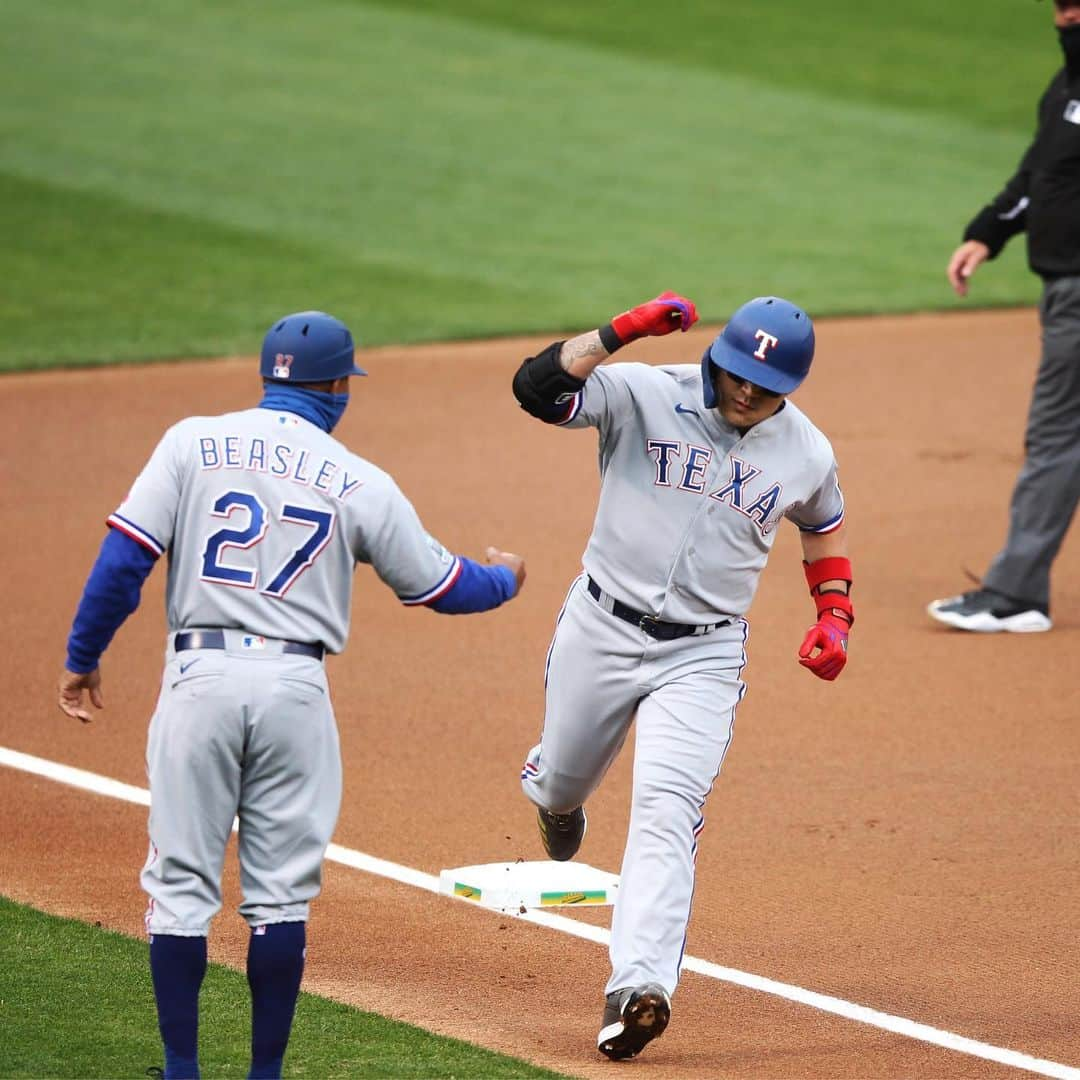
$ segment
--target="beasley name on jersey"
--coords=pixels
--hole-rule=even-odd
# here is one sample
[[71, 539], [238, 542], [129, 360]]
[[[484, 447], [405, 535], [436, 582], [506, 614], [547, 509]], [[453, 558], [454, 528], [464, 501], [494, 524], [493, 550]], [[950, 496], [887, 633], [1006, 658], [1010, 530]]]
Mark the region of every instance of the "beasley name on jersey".
[[198, 460], [201, 471], [232, 469], [265, 474], [314, 488], [339, 501], [345, 501], [360, 485], [361, 481], [338, 462], [329, 457], [313, 454], [309, 449], [300, 448], [281, 440], [270, 440], [261, 435], [224, 434], [199, 436], [197, 443]]

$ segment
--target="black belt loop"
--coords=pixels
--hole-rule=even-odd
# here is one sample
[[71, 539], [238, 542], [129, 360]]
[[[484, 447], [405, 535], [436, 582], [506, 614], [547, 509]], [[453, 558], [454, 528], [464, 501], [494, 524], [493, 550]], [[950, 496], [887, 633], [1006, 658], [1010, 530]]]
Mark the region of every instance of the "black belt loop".
[[[646, 613], [638, 612], [608, 594], [607, 599], [611, 605], [611, 613], [620, 619], [636, 626], [651, 637], [660, 640], [671, 640], [692, 635], [701, 636], [730, 623], [731, 619], [724, 620], [704, 626], [666, 622]], [[588, 592], [599, 604], [604, 592], [591, 576], [586, 575]]]
[[[226, 647], [225, 634], [223, 630], [186, 631], [177, 632], [174, 636], [173, 643], [176, 652], [201, 649], [222, 650]], [[281, 653], [304, 655], [321, 661], [324, 657], [324, 647], [320, 644], [315, 644], [285, 640], [281, 642]], [[249, 635], [255, 637], [259, 635]]]

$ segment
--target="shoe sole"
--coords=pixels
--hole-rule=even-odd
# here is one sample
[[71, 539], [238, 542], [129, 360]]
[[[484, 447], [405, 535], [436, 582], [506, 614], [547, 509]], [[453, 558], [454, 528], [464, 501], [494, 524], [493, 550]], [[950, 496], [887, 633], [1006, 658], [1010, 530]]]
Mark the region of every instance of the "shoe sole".
[[1032, 610], [1005, 617], [998, 617], [986, 611], [967, 616], [943, 610], [935, 606], [936, 602], [930, 604], [927, 609], [929, 615], [938, 621], [957, 629], [980, 633], [1010, 632], [1015, 633], [1033, 633], [1049, 631], [1052, 627], [1052, 621], [1040, 612]]
[[620, 1020], [602, 1029], [598, 1036], [598, 1050], [612, 1060], [623, 1060], [636, 1056], [649, 1042], [663, 1034], [670, 1019], [670, 1004], [666, 996], [659, 992], [647, 991], [632, 998], [624, 1008]]

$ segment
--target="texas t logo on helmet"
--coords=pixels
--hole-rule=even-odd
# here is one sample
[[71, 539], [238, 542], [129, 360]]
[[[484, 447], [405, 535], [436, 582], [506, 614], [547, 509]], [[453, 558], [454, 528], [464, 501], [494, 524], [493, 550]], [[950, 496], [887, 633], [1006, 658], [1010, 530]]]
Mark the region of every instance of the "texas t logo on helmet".
[[759, 346], [753, 354], [757, 359], [766, 360], [766, 351], [776, 347], [779, 343], [779, 339], [760, 328], [755, 331], [754, 338], [760, 342]]

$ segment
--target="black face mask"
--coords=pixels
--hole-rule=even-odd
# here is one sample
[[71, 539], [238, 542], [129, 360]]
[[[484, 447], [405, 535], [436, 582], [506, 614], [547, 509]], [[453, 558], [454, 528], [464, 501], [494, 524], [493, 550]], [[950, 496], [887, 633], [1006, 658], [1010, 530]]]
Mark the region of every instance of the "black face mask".
[[1058, 28], [1058, 34], [1064, 54], [1067, 68], [1071, 74], [1080, 74], [1080, 24], [1075, 24], [1062, 28]]

